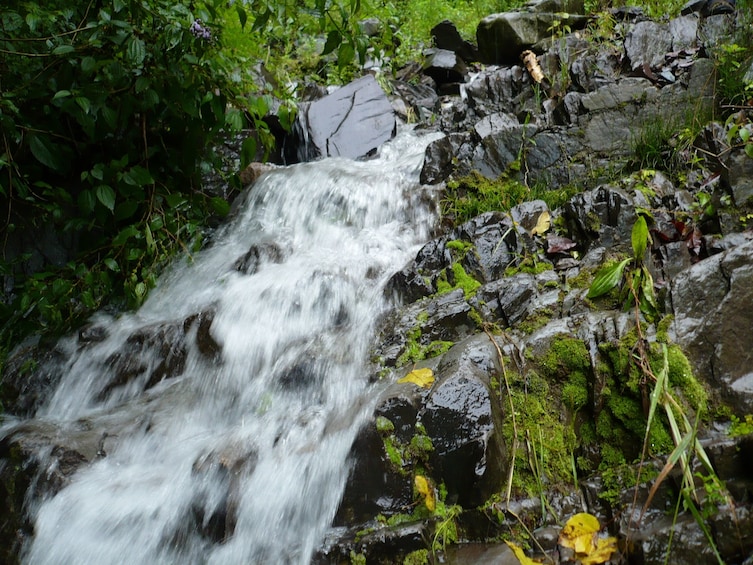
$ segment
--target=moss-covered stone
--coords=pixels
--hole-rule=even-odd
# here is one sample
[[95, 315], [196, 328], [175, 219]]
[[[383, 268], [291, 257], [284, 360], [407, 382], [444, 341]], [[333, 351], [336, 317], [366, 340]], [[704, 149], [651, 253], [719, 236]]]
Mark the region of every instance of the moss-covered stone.
[[467, 299], [475, 295], [477, 289], [481, 286], [480, 282], [467, 273], [463, 267], [459, 262], [454, 262], [449, 269], [445, 269], [440, 275], [437, 280], [437, 294], [446, 294], [458, 288], [463, 290], [465, 298]]

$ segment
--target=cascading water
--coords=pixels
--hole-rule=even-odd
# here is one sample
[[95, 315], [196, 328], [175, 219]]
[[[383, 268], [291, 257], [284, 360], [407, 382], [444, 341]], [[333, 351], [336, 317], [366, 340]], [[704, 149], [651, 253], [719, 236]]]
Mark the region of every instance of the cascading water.
[[[348, 475], [347, 454], [360, 424], [369, 412], [368, 357], [376, 319], [384, 309], [383, 288], [390, 275], [404, 264], [427, 237], [435, 216], [415, 186], [425, 146], [432, 138], [401, 134], [372, 161], [360, 162], [333, 159], [276, 170], [259, 181], [209, 248], [165, 275], [139, 312], [116, 319], [99, 318], [96, 326], [106, 328], [106, 338], [82, 349], [72, 339], [64, 376], [54, 394], [32, 421], [75, 436], [77, 429], [101, 431], [100, 457], [79, 469], [66, 487], [50, 498], [30, 503], [35, 535], [24, 549], [23, 561], [32, 565], [183, 564], [309, 564], [334, 516]], [[131, 336], [146, 328], [189, 327], [180, 376], [147, 385], [147, 380], [173, 352], [145, 345]], [[185, 324], [199, 315], [211, 318], [211, 340], [220, 352], [210, 358], [198, 345], [198, 323]], [[131, 367], [132, 379], [122, 382], [114, 380], [115, 365]]]

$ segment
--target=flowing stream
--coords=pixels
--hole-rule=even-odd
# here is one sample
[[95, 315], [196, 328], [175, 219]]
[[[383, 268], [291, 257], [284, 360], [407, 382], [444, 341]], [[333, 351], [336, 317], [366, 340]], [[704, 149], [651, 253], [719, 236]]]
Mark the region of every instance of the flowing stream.
[[[31, 565], [187, 564], [309, 564], [332, 522], [349, 472], [348, 453], [361, 422], [369, 415], [374, 390], [369, 384], [369, 352], [379, 314], [389, 306], [382, 291], [388, 278], [408, 261], [427, 238], [436, 216], [417, 180], [426, 144], [433, 138], [404, 133], [381, 149], [378, 158], [360, 163], [339, 158], [282, 168], [262, 177], [233, 213], [232, 220], [214, 236], [212, 245], [189, 261], [181, 261], [164, 276], [140, 311], [114, 319], [103, 316], [94, 321], [107, 335], [83, 348], [71, 337], [62, 381], [32, 422], [73, 438], [83, 430], [101, 435], [98, 457], [83, 465], [59, 493], [30, 503], [35, 535], [23, 550], [23, 561]], [[147, 385], [147, 380], [173, 352], [147, 345], [132, 336], [188, 327], [183, 369], [178, 376]], [[209, 313], [211, 341], [220, 346], [214, 358], [201, 351], [199, 322], [183, 323], [198, 313]], [[114, 366], [131, 367], [131, 378], [125, 382], [115, 381]]]

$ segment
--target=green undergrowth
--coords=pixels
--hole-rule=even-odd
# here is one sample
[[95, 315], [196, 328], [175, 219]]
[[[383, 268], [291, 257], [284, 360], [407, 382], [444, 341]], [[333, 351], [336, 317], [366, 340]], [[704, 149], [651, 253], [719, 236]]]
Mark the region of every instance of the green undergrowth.
[[513, 207], [524, 202], [539, 199], [543, 200], [551, 210], [556, 209], [581, 190], [577, 185], [569, 185], [556, 189], [550, 189], [545, 183], [535, 184], [530, 187], [516, 179], [513, 173], [507, 173], [494, 180], [485, 177], [478, 172], [474, 171], [468, 175], [448, 181], [441, 203], [441, 214], [455, 225], [459, 225], [483, 213], [491, 211], [507, 212]]
[[[636, 464], [641, 458], [647, 423], [646, 399], [651, 393], [652, 384], [637, 360], [637, 349], [645, 345], [652, 372], [659, 373], [664, 362], [663, 346], [656, 342], [639, 342], [638, 332], [634, 330], [617, 342], [603, 342], [593, 354], [583, 340], [564, 334], [554, 337], [546, 351], [530, 358], [536, 369], [523, 376], [512, 372], [507, 373], [516, 419], [506, 417], [503, 429], [506, 446], [517, 445], [512, 484], [514, 494], [545, 497], [545, 491], [571, 488], [581, 478], [597, 473], [603, 478], [603, 487], [600, 497], [613, 504], [621, 493], [634, 486], [639, 478]], [[705, 418], [708, 399], [706, 391], [693, 375], [689, 361], [678, 345], [666, 344], [667, 376], [670, 390], [678, 402], [677, 419], [685, 415]], [[649, 431], [646, 455], [651, 458], [668, 456], [675, 448], [667, 416], [656, 414]], [[500, 390], [500, 400], [509, 413], [508, 393], [495, 378], [492, 384]], [[653, 467], [645, 467], [640, 477], [641, 481], [649, 480], [658, 473]], [[734, 430], [748, 430], [743, 422]]]

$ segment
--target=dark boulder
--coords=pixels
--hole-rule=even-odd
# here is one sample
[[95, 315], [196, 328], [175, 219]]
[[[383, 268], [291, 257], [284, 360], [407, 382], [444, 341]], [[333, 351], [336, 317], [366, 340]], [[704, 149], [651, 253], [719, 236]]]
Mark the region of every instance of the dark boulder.
[[448, 20], [444, 20], [432, 28], [431, 33], [434, 44], [438, 49], [453, 51], [460, 58], [467, 63], [478, 61], [478, 50], [473, 44], [463, 39], [454, 24]]
[[707, 376], [714, 385], [714, 389], [725, 401], [729, 402], [740, 417], [753, 412], [753, 373], [750, 368], [753, 361], [753, 335], [750, 330], [750, 308], [753, 303], [753, 239], [748, 235], [747, 241], [729, 250], [699, 262], [677, 276], [672, 285], [671, 296], [675, 317], [674, 326], [677, 342], [683, 347], [699, 374]]
[[[480, 22], [477, 28], [477, 43], [481, 61], [488, 64], [513, 64], [518, 62], [522, 51], [529, 49], [541, 41], [551, 37], [553, 27], [562, 21], [562, 15], [555, 13], [515, 11], [489, 15]], [[588, 20], [586, 16], [570, 14], [567, 20], [567, 24], [573, 31], [585, 26]]]
[[429, 76], [440, 86], [448, 84], [465, 82], [467, 73], [466, 65], [458, 55], [452, 51], [442, 49], [435, 48], [424, 51], [425, 60], [423, 69], [425, 74]]

